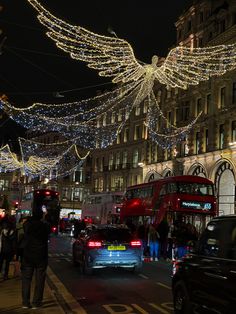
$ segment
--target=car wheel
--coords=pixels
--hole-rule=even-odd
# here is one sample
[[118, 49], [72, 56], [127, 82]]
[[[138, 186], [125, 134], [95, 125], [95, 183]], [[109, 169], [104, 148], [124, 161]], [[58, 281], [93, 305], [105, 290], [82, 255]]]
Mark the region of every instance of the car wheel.
[[192, 308], [192, 307], [187, 289], [183, 281], [180, 281], [175, 284], [173, 292], [174, 311], [175, 314], [189, 314], [193, 313]]
[[137, 265], [133, 267], [133, 272], [136, 273], [140, 273], [142, 269], [142, 263], [141, 263], [137, 264]]

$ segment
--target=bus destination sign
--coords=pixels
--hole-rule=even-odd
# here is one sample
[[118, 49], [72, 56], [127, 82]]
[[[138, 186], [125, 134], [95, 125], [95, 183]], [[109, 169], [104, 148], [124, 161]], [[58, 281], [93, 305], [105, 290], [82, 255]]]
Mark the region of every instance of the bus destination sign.
[[206, 211], [210, 211], [212, 208], [212, 204], [208, 202], [189, 201], [182, 201], [181, 203], [181, 207], [184, 208], [199, 210]]

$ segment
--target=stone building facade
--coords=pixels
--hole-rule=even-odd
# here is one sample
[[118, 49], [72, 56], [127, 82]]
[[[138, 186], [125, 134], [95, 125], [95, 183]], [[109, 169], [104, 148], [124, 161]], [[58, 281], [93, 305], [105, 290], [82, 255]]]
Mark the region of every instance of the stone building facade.
[[[145, 121], [147, 110], [145, 102], [135, 109], [114, 144], [106, 149], [96, 150], [92, 153], [92, 192], [112, 191], [116, 190], [123, 191], [128, 186], [171, 175], [190, 174], [207, 177], [215, 183], [216, 192], [218, 196], [220, 214], [235, 214], [236, 145], [236, 69], [221, 76], [212, 78], [208, 81], [202, 82], [196, 86], [190, 87], [186, 90], [176, 89], [167, 90], [164, 85], [155, 85], [155, 93], [166, 118], [166, 122], [160, 125], [158, 129], [164, 129], [168, 127], [168, 122], [180, 127], [189, 123], [202, 111], [201, 116], [185, 139], [168, 149], [163, 148], [149, 139]], [[224, 44], [231, 44], [236, 42], [236, 4], [234, 0], [229, 1], [213, 0], [197, 1], [182, 14], [176, 22], [177, 44], [192, 47], [200, 47]]]

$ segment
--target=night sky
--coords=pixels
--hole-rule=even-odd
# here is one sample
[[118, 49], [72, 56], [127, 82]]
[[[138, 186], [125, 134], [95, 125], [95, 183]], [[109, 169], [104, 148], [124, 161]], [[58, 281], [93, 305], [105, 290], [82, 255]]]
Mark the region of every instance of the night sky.
[[[6, 94], [11, 102], [16, 106], [27, 106], [37, 101], [48, 102], [64, 102], [93, 96], [100, 89], [108, 89], [112, 87], [109, 78], [99, 77], [96, 71], [88, 68], [85, 63], [71, 59], [67, 54], [57, 48], [54, 42], [46, 36], [46, 28], [40, 24], [36, 17], [37, 13], [27, 0], [0, 0], [4, 10], [0, 13], [0, 27], [3, 31], [1, 39], [5, 38], [0, 57], [0, 92]], [[108, 31], [109, 28], [113, 29], [119, 38], [125, 39], [132, 45], [136, 58], [147, 63], [151, 63], [151, 57], [155, 54], [163, 57], [168, 53], [169, 49], [174, 47], [176, 42], [175, 22], [180, 14], [191, 4], [193, 0], [149, 0], [145, 1], [125, 0], [114, 1], [102, 0], [91, 1], [71, 0], [41, 0], [42, 4], [54, 15], [74, 25], [79, 25], [99, 34], [111, 36]], [[13, 128], [12, 123], [3, 116], [0, 120], [0, 136], [5, 138], [14, 137], [21, 133], [19, 128]], [[56, 98], [55, 94], [58, 90], [65, 98]]]

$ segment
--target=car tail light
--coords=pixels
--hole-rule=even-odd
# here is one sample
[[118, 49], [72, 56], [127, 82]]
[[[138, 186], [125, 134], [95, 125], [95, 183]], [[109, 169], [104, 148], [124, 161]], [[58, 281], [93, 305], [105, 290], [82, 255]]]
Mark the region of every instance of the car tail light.
[[99, 241], [89, 241], [87, 245], [89, 248], [100, 248], [102, 245], [103, 244]]
[[51, 232], [53, 232], [53, 233], [57, 232], [57, 228], [58, 227], [54, 226], [51, 228]]
[[141, 241], [139, 240], [135, 240], [137, 241], [131, 241], [131, 243], [130, 243], [132, 247], [137, 247], [141, 246]]

